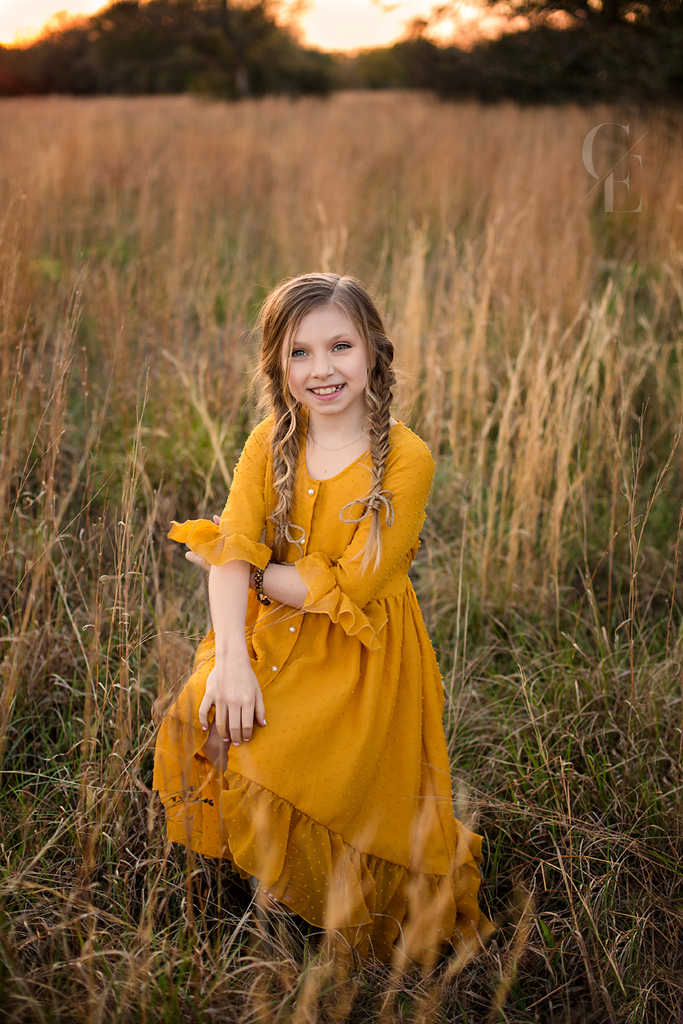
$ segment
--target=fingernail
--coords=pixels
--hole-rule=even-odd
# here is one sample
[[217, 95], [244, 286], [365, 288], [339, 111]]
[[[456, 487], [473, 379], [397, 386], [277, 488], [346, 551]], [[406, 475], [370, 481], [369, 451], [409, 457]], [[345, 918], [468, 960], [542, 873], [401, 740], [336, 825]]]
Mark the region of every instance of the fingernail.
[[233, 745], [233, 746], [237, 746], [236, 747], [240, 745], [238, 742], [234, 742]]
[[207, 726], [202, 726], [202, 730], [205, 731], [207, 731]]
[[263, 723], [264, 726], [268, 724], [267, 723], [265, 719], [264, 718]]
[[244, 742], [249, 742], [250, 740], [250, 738], [245, 738]]
[[225, 743], [227, 743], [229, 742], [229, 738], [223, 738], [223, 742]]

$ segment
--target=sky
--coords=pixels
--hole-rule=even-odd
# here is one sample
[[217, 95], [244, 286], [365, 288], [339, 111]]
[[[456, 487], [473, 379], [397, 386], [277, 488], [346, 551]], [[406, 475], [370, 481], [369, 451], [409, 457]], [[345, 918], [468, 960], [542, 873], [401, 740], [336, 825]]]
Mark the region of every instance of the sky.
[[[380, 4], [371, 0], [309, 0], [308, 9], [299, 20], [304, 42], [323, 49], [348, 50], [390, 44], [403, 35], [406, 23], [415, 17], [424, 16], [433, 5], [427, 0], [401, 0], [401, 2]], [[0, 0], [0, 43], [11, 44], [30, 39], [54, 16], [65, 9], [72, 15], [92, 14], [106, 4], [106, 0]], [[435, 35], [444, 37], [455, 33], [461, 44], [469, 45], [482, 35], [495, 35], [503, 19], [497, 15], [483, 14], [480, 5], [484, 0], [461, 0], [457, 22], [444, 24]]]

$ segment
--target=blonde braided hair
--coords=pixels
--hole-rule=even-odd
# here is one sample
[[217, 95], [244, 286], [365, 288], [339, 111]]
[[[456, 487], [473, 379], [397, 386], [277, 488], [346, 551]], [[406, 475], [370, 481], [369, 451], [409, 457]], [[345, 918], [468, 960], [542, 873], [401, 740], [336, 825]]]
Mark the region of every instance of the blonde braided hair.
[[[381, 556], [381, 528], [380, 515], [384, 510], [387, 525], [392, 525], [394, 516], [390, 492], [383, 490], [382, 483], [389, 447], [390, 415], [395, 377], [393, 368], [394, 348], [385, 331], [382, 318], [374, 302], [360, 281], [350, 275], [340, 276], [329, 273], [310, 273], [286, 280], [276, 287], [264, 301], [259, 318], [262, 340], [258, 377], [263, 386], [263, 399], [272, 409], [274, 420], [271, 442], [273, 453], [273, 486], [278, 500], [270, 518], [275, 522], [274, 561], [284, 561], [289, 544], [302, 545], [304, 537], [294, 537], [293, 530], [303, 530], [290, 523], [297, 467], [304, 434], [304, 420], [300, 403], [292, 396], [287, 386], [291, 353], [291, 342], [304, 316], [316, 309], [334, 302], [346, 313], [365, 343], [369, 367], [365, 395], [369, 407], [367, 432], [372, 463], [372, 476], [369, 493], [343, 507], [339, 515], [345, 522], [360, 522], [369, 514], [372, 518], [368, 540], [359, 554], [362, 572], [372, 563], [377, 569]], [[344, 516], [346, 509], [361, 504], [365, 509], [358, 518]]]

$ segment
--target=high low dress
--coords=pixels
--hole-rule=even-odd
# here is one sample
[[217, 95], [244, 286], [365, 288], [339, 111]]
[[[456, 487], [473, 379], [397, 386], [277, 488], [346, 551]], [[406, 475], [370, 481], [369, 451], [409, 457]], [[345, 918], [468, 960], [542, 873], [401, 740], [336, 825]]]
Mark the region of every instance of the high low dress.
[[[365, 543], [371, 520], [360, 503], [341, 509], [369, 492], [372, 462], [369, 451], [329, 480], [309, 477], [302, 446], [292, 511], [288, 557], [309, 589], [302, 611], [275, 602], [264, 607], [250, 589], [246, 626], [249, 655], [265, 701], [267, 727], [256, 727], [251, 742], [229, 747], [228, 765], [223, 777], [200, 752], [206, 740], [197, 715], [214, 658], [213, 631], [199, 645], [192, 674], [162, 722], [156, 746], [153, 784], [165, 806], [168, 838], [211, 858], [225, 858], [244, 876], [257, 876], [265, 892], [312, 924], [329, 930], [341, 947], [386, 964], [398, 956], [426, 964], [451, 947], [469, 956], [493, 928], [478, 906], [482, 841], [454, 817], [450, 769], [442, 720], [444, 687], [408, 571], [417, 551], [435, 464], [427, 446], [399, 421], [392, 426], [382, 488], [390, 493], [395, 518], [389, 526], [382, 511], [382, 555], [379, 570], [362, 572], [356, 555]], [[264, 569], [271, 557], [275, 495], [272, 484], [271, 415], [254, 428], [241, 454], [219, 527], [204, 519], [174, 525], [168, 536], [187, 545], [214, 566], [239, 558]]]

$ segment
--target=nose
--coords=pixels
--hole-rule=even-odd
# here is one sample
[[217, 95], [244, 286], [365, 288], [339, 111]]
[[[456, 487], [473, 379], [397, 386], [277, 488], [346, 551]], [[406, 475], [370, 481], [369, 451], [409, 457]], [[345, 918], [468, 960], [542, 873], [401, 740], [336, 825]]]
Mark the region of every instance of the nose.
[[324, 379], [334, 372], [331, 359], [326, 351], [314, 353], [314, 358], [312, 370], [312, 375], [320, 379]]

